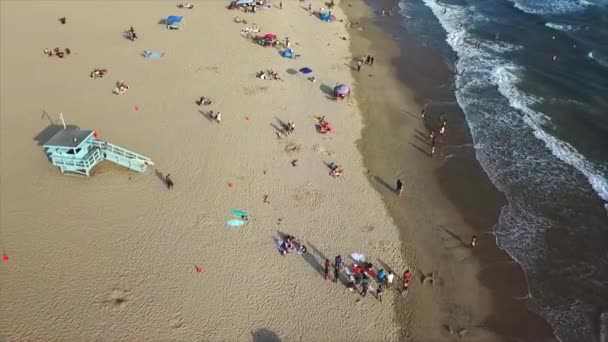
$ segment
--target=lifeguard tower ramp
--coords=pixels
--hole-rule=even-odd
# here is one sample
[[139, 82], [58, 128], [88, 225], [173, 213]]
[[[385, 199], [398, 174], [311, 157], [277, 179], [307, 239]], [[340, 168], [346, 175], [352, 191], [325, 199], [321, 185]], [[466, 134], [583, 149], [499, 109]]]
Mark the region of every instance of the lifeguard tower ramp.
[[96, 165], [105, 160], [110, 161], [127, 168], [139, 172], [144, 172], [148, 165], [153, 165], [153, 162], [149, 158], [115, 145], [98, 139], [96, 131], [71, 128], [61, 130], [57, 133], [43, 145], [46, 153], [52, 163], [60, 169], [62, 173], [75, 173], [90, 176], [91, 171]]

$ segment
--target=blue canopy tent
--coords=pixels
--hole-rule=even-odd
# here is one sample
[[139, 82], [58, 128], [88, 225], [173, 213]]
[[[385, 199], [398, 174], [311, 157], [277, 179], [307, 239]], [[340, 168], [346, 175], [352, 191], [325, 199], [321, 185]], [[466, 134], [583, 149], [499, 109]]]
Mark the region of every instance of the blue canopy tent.
[[246, 5], [254, 3], [254, 0], [239, 0], [234, 4], [239, 5]]
[[166, 28], [169, 29], [181, 29], [183, 20], [184, 19], [183, 16], [168, 16], [166, 20]]
[[294, 56], [294, 54], [292, 50], [288, 48], [289, 49], [287, 49], [282, 52], [282, 56], [286, 58], [293, 58]]

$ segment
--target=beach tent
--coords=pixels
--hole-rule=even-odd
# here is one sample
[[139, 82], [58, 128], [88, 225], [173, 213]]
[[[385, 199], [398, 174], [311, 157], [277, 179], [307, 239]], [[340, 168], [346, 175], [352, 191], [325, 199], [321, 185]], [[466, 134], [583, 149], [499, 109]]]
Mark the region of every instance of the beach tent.
[[168, 16], [166, 20], [166, 28], [169, 29], [181, 29], [183, 20], [184, 19], [183, 16]]
[[239, 5], [248, 5], [254, 3], [254, 0], [239, 0], [234, 4]]
[[304, 74], [307, 74], [312, 73], [312, 69], [311, 69], [307, 67], [303, 67], [305, 68], [301, 68], [299, 71]]
[[282, 52], [282, 56], [286, 58], [293, 58], [294, 54], [292, 50], [288, 48], [289, 49], [287, 49]]
[[342, 97], [348, 96], [350, 93], [350, 88], [347, 86], [343, 84], [338, 84], [334, 89], [334, 96], [337, 97], [339, 96]]

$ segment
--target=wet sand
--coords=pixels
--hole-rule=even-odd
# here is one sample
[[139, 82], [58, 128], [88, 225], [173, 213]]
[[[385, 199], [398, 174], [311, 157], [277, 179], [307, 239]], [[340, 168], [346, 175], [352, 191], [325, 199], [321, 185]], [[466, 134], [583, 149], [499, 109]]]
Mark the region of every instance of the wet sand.
[[[415, 261], [418, 280], [407, 298], [397, 302], [395, 309], [402, 325], [401, 340], [443, 340], [464, 337], [471, 341], [554, 341], [551, 326], [527, 308], [530, 303], [524, 272], [506, 253], [497, 247], [492, 230], [504, 200], [503, 196], [494, 188], [476, 160], [466, 124], [449, 87], [437, 87], [450, 82], [450, 72], [437, 52], [419, 47], [403, 35], [398, 47], [387, 35], [400, 29], [397, 17], [379, 19], [362, 1], [342, 1], [342, 5], [352, 22], [360, 22], [364, 30], [351, 30], [351, 49], [355, 55], [374, 54], [377, 62], [357, 76], [359, 102], [365, 105], [365, 127], [360, 145], [365, 162], [373, 176], [369, 180], [383, 196], [385, 203], [400, 229], [404, 259]], [[428, 132], [438, 129], [439, 115], [444, 112], [449, 122], [447, 138], [439, 141], [436, 155], [431, 159]], [[406, 178], [405, 199], [397, 199], [385, 185], [400, 177]], [[432, 271], [439, 279], [432, 287], [418, 282]], [[468, 247], [472, 234], [478, 237], [476, 249]], [[421, 107], [428, 102], [425, 121], [419, 115]], [[381, 22], [382, 29], [374, 24], [376, 20]]]

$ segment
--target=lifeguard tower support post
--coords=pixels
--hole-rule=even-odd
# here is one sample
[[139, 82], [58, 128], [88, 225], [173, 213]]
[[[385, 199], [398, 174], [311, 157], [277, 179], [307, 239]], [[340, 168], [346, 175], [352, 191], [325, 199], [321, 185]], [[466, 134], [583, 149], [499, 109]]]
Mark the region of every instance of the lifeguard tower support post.
[[74, 173], [89, 176], [93, 168], [102, 161], [107, 160], [138, 172], [144, 172], [148, 165], [153, 165], [153, 162], [149, 158], [127, 150], [120, 147], [98, 139], [97, 132], [90, 130], [83, 130], [76, 128], [64, 128], [58, 132], [43, 145], [46, 153], [52, 163], [60, 169], [62, 173]]

